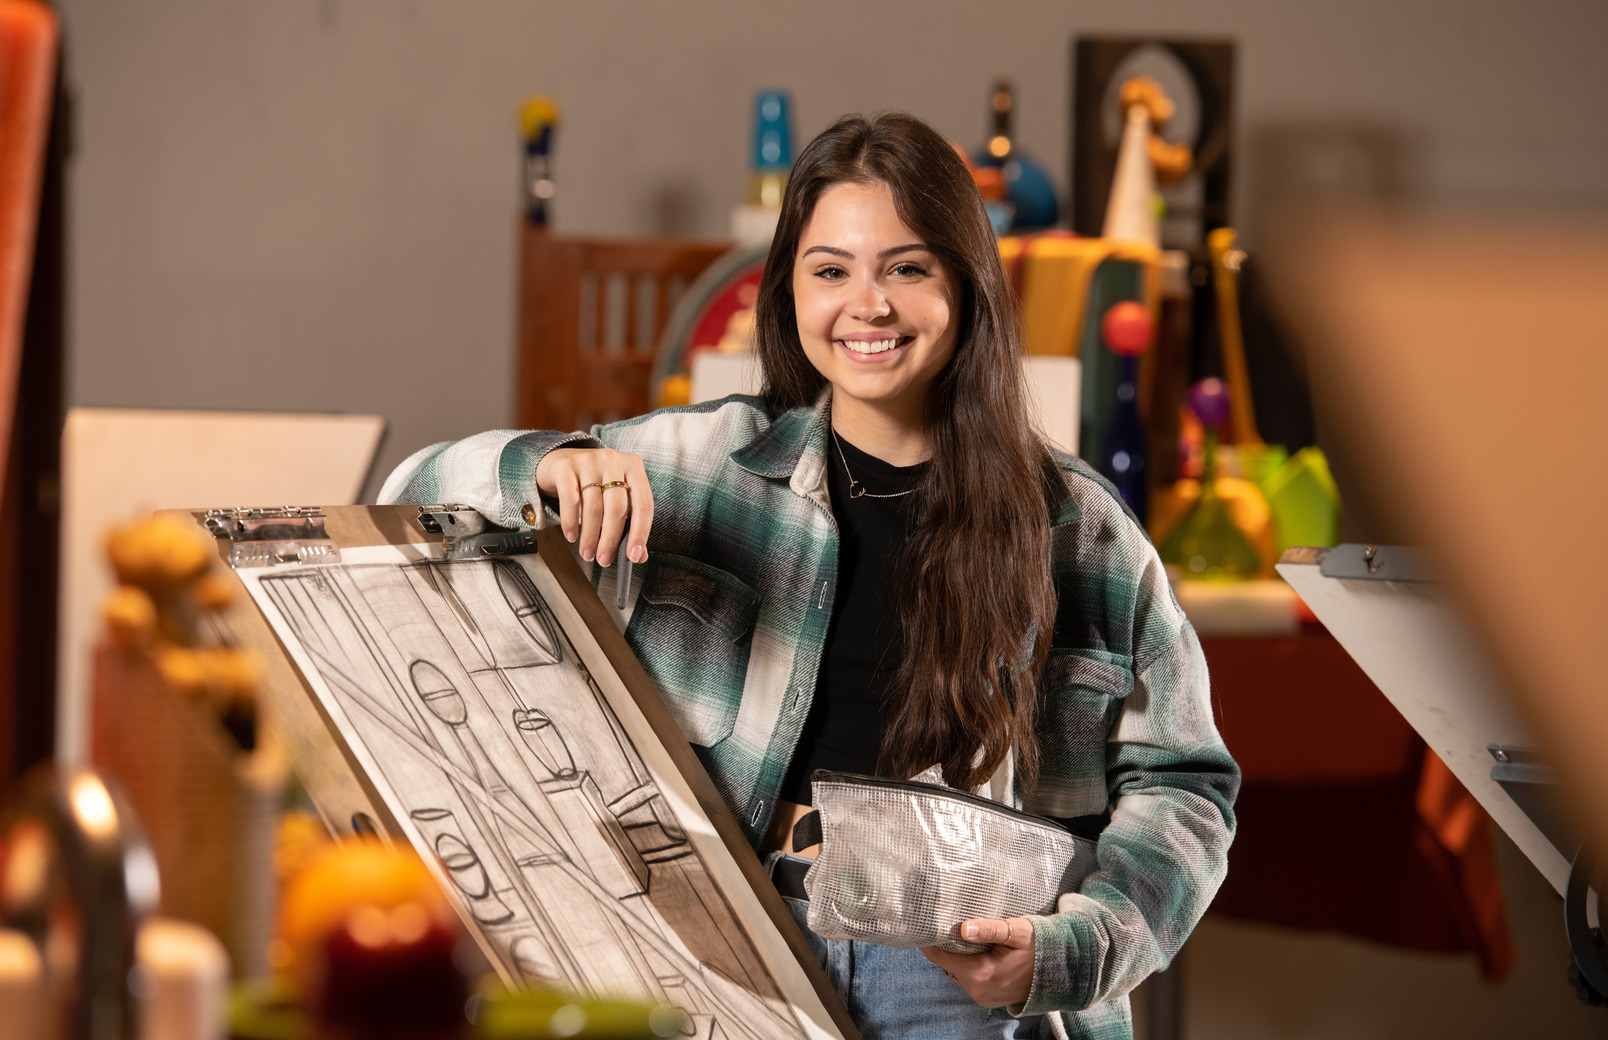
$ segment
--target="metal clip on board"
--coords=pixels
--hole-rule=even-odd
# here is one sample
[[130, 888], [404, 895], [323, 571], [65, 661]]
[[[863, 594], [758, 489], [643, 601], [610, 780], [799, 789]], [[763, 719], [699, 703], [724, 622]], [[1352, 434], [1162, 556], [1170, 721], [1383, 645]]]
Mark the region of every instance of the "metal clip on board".
[[535, 531], [528, 529], [508, 530], [492, 524], [472, 508], [458, 504], [423, 505], [419, 509], [419, 524], [427, 531], [443, 535], [443, 559], [450, 561], [501, 557], [538, 552]]
[[319, 564], [336, 563], [341, 559], [339, 550], [325, 529], [325, 515], [322, 509], [315, 507], [286, 507], [217, 509], [207, 510], [202, 517], [203, 526], [216, 538], [228, 538], [232, 544], [228, 563], [234, 568], [259, 567], [283, 563]]
[[[443, 535], [443, 557], [449, 561], [509, 556], [537, 552], [538, 548], [534, 529], [507, 530], [493, 525], [482, 515], [468, 506], [456, 504], [422, 505], [419, 510], [419, 523], [425, 530]], [[632, 572], [632, 560], [621, 550], [617, 555], [616, 608], [623, 611], [627, 602]]]

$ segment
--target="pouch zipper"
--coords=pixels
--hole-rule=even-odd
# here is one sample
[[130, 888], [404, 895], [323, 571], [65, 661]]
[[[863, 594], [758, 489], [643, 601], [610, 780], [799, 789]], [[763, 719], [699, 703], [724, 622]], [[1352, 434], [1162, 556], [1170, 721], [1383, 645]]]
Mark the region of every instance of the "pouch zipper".
[[1055, 819], [1036, 814], [1029, 813], [976, 794], [922, 781], [903, 780], [822, 769], [817, 769], [811, 775], [811, 782], [835, 780], [943, 797], [966, 804], [988, 809], [1018, 819], [1055, 829], [1085, 841], [1096, 841], [1096, 838], [1080, 834]]

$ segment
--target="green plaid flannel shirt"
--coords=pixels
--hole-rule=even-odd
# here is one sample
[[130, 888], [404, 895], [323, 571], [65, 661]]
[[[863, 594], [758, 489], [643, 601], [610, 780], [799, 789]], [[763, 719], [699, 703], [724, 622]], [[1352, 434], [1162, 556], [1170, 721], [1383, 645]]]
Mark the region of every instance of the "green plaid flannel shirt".
[[[825, 479], [829, 403], [774, 413], [758, 398], [734, 397], [571, 433], [495, 431], [423, 449], [402, 463], [381, 488], [381, 502], [462, 502], [507, 527], [525, 526], [524, 507], [535, 504], [536, 527], [554, 522], [551, 503], [538, 504], [534, 475], [541, 458], [558, 446], [605, 446], [642, 457], [656, 500], [649, 561], [634, 568], [627, 607], [616, 622], [753, 843], [764, 834], [811, 703], [836, 592], [838, 539]], [[1128, 990], [1171, 961], [1224, 878], [1240, 774], [1214, 725], [1205, 662], [1196, 636], [1172, 595], [1156, 552], [1107, 484], [1075, 458], [1057, 454], [1052, 490], [1054, 580], [1058, 599], [1053, 645], [1043, 674], [1039, 778], [1027, 791], [1004, 769], [986, 792], [1021, 809], [1062, 819], [1110, 815], [1098, 843], [1098, 869], [1050, 915], [1035, 919], [1036, 962], [1031, 994], [1020, 1015], [1065, 1011], [1058, 1023], [1068, 1036], [1130, 1037]], [[612, 610], [617, 568], [593, 568], [591, 578]]]

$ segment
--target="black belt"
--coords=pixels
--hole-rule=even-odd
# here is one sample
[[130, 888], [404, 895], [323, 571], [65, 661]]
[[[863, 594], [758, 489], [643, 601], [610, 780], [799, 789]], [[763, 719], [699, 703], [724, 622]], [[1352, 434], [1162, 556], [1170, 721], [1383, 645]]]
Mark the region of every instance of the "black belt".
[[771, 877], [778, 891], [783, 897], [808, 901], [809, 896], [804, 886], [803, 879], [811, 863], [782, 858], [776, 861], [772, 869]]

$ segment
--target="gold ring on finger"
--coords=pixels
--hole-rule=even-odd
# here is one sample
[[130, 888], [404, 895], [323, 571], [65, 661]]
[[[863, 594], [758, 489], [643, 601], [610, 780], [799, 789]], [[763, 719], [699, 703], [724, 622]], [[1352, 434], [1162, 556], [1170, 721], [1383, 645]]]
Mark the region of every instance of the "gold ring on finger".
[[582, 485], [580, 490], [583, 494], [585, 490], [592, 488], [602, 488], [605, 486], [603, 482], [592, 482], [587, 484]]
[[627, 481], [623, 480], [617, 480], [599, 483], [598, 486], [605, 491], [612, 488], [622, 488], [629, 491], [630, 487]]

